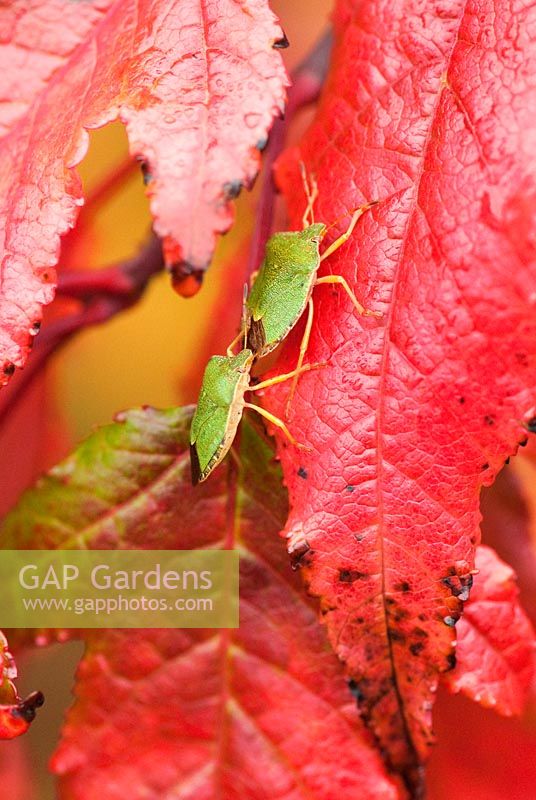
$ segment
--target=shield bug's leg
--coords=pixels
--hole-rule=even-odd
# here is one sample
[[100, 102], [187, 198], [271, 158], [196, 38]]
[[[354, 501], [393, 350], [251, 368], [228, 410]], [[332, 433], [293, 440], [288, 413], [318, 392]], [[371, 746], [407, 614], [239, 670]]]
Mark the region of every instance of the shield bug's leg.
[[284, 434], [293, 445], [298, 448], [304, 450], [311, 451], [311, 448], [298, 442], [292, 435], [283, 421], [261, 407], [253, 404], [245, 402], [245, 407], [255, 411], [268, 420], [277, 427], [281, 429]]
[[347, 230], [332, 243], [320, 256], [320, 261], [324, 260], [343, 245], [350, 237], [359, 219], [368, 209], [377, 204], [378, 201], [373, 201], [360, 207], [354, 211]]
[[304, 372], [322, 368], [327, 366], [327, 362], [320, 362], [322, 363], [308, 364], [303, 366], [290, 372], [279, 375], [261, 382], [253, 386], [249, 387], [248, 391], [255, 392], [285, 381]]
[[299, 165], [303, 186], [307, 201], [307, 205], [302, 218], [302, 226], [304, 229], [314, 223], [314, 212], [313, 207], [319, 193], [317, 183], [313, 176], [308, 177], [304, 163], [300, 161]]
[[367, 309], [359, 302], [343, 276], [337, 275], [327, 275], [316, 280], [315, 285], [324, 284], [340, 284], [344, 289], [354, 305], [359, 314], [365, 316], [373, 316], [379, 318], [383, 316], [382, 312], [378, 312]]
[[237, 335], [228, 346], [226, 351], [228, 356], [231, 357], [234, 355], [233, 350], [237, 343], [243, 338], [243, 349], [246, 349], [247, 331], [247, 315], [246, 304], [248, 293], [248, 284], [244, 282], [243, 291], [243, 295], [242, 314], [240, 330]]
[[227, 355], [231, 358], [234, 354], [233, 350], [236, 345], [244, 336], [244, 331], [242, 327], [241, 329], [237, 335], [228, 346], [227, 349]]
[[302, 371], [302, 364], [308, 347], [312, 326], [314, 310], [314, 306], [312, 296], [308, 303], [308, 314], [304, 334], [301, 340], [298, 360], [296, 369], [296, 373], [293, 379], [289, 393], [285, 409], [285, 418], [288, 418], [291, 404], [296, 388], [300, 372]]

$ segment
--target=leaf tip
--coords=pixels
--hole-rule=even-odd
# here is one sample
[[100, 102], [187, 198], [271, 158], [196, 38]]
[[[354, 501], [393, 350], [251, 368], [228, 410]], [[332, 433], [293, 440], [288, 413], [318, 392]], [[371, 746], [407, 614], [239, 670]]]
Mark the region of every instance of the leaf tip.
[[187, 262], [184, 261], [173, 264], [168, 268], [171, 276], [172, 287], [179, 295], [186, 298], [195, 296], [201, 288], [203, 282], [204, 270], [194, 267]]

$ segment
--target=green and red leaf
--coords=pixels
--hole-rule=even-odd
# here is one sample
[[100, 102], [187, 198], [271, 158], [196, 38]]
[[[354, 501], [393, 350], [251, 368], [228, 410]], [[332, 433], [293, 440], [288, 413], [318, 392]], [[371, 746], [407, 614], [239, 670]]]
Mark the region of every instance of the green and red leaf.
[[40, 481], [5, 520], [1, 535], [3, 547], [198, 548], [237, 547], [241, 557], [241, 624], [238, 630], [92, 631], [87, 636], [87, 650], [78, 672], [75, 704], [68, 715], [62, 741], [52, 763], [60, 777], [60, 796], [72, 800], [167, 798], [284, 798], [291, 800], [330, 800], [335, 796], [353, 796], [368, 800], [396, 800], [399, 796], [361, 722], [338, 660], [332, 652], [323, 628], [317, 623], [315, 603], [303, 593], [299, 576], [290, 569], [285, 549], [278, 536], [287, 508], [279, 468], [273, 463], [271, 447], [247, 426], [242, 429], [241, 470], [237, 476], [232, 461], [216, 470], [210, 480], [194, 489], [190, 481], [189, 446], [190, 413], [180, 410], [161, 412], [148, 408], [122, 414], [121, 421], [97, 431], [70, 457]]

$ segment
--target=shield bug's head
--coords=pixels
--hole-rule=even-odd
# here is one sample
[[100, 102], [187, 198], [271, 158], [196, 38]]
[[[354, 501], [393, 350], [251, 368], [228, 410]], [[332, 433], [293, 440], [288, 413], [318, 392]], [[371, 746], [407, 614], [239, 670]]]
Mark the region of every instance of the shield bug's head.
[[323, 223], [314, 223], [303, 229], [301, 233], [304, 240], [316, 241], [320, 242], [326, 234], [328, 227]]

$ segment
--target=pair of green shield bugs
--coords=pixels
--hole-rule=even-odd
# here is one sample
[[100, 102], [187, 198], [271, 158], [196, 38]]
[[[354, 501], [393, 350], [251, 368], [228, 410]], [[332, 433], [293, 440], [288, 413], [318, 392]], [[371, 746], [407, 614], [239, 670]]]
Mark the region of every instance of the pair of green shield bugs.
[[[206, 479], [229, 451], [245, 408], [255, 410], [281, 430], [295, 447], [310, 449], [296, 441], [283, 421], [262, 408], [246, 401], [245, 393], [259, 391], [281, 382], [292, 380], [287, 406], [287, 415], [299, 376], [307, 371], [325, 366], [321, 364], [303, 365], [313, 323], [314, 307], [312, 294], [315, 285], [340, 284], [360, 315], [382, 317], [381, 313], [368, 310], [359, 302], [343, 277], [338, 275], [317, 276], [320, 264], [348, 240], [362, 214], [378, 201], [367, 203], [354, 211], [347, 229], [321, 254], [319, 245], [329, 229], [327, 225], [315, 222], [313, 208], [318, 192], [316, 180], [308, 178], [302, 163], [301, 170], [307, 202], [302, 221], [302, 230], [275, 233], [267, 242], [263, 263], [254, 278], [249, 295], [245, 298], [243, 324], [240, 333], [229, 346], [226, 356], [215, 356], [210, 359], [204, 373], [201, 392], [191, 425], [190, 440], [192, 479], [194, 485]], [[254, 362], [272, 352], [286, 337], [298, 322], [307, 307], [308, 313], [296, 368], [291, 372], [251, 385], [251, 370]], [[235, 356], [232, 350], [241, 339], [246, 346]]]

